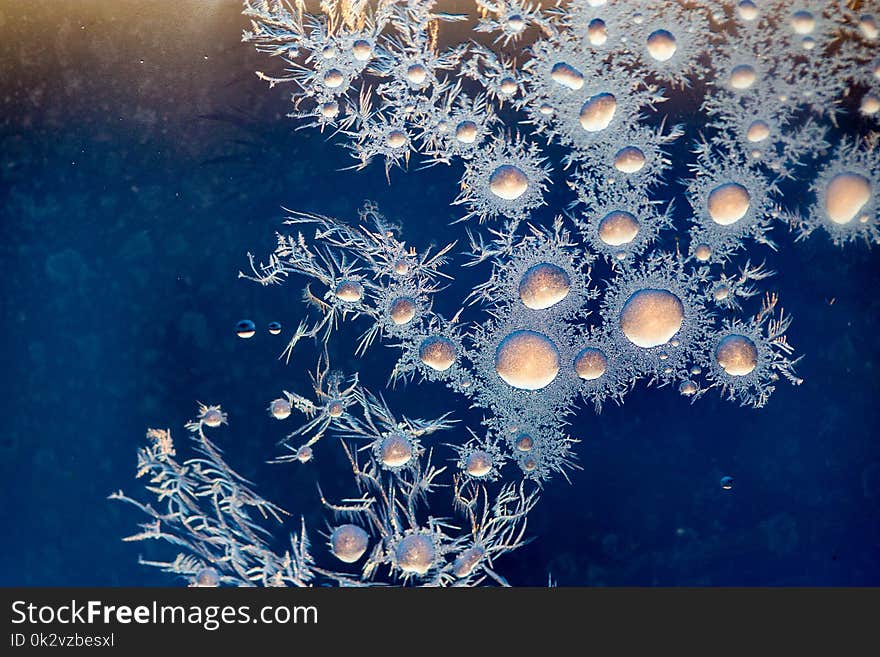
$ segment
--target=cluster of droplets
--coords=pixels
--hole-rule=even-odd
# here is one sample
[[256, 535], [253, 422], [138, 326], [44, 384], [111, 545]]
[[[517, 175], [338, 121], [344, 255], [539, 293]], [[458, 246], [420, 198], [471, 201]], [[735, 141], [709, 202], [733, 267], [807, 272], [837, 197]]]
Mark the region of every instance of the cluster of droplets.
[[[450, 203], [469, 224], [463, 265], [486, 274], [458, 304], [449, 298], [454, 243], [422, 250], [403, 241], [401, 229], [368, 203], [354, 223], [314, 214], [291, 212], [266, 263], [254, 259], [240, 276], [266, 285], [307, 280], [302, 297], [311, 310], [294, 330], [283, 355], [289, 358], [302, 338], [315, 339], [322, 349], [309, 398], [286, 390], [269, 404], [268, 413], [278, 421], [303, 418], [280, 442], [276, 462], [310, 462], [320, 439], [330, 432], [342, 439], [360, 496], [323, 505], [342, 521], [329, 526], [327, 547], [336, 560], [359, 570], [322, 569], [307, 552], [304, 528], [283, 563], [308, 577], [281, 576], [285, 583], [307, 583], [319, 576], [342, 585], [381, 581], [438, 585], [504, 582], [491, 559], [522, 545], [525, 516], [537, 500], [532, 485], [576, 468], [573, 437], [565, 430], [579, 408], [618, 404], [637, 383], [673, 387], [692, 402], [712, 390], [741, 405], [763, 407], [779, 380], [800, 384], [786, 332], [791, 321], [760, 283], [774, 274], [754, 254], [779, 249], [786, 229], [800, 240], [821, 228], [837, 246], [857, 240], [879, 243], [880, 12], [859, 1], [570, 0], [553, 5], [525, 0], [475, 0], [472, 15], [448, 12], [435, 0], [324, 0], [313, 14], [300, 2], [246, 0], [244, 13], [252, 22], [243, 39], [284, 63], [284, 74], [259, 76], [291, 88], [292, 116], [303, 125], [332, 131], [361, 168], [379, 160], [386, 170], [418, 164], [460, 166], [460, 189]], [[354, 351], [359, 355], [378, 342], [397, 349], [389, 381], [443, 384], [483, 416], [480, 426], [464, 427], [450, 443], [453, 499], [469, 530], [429, 515], [429, 499], [447, 468], [432, 467], [433, 433], [452, 428], [454, 419], [397, 419], [383, 400], [328, 366], [328, 345], [343, 321], [364, 327]], [[202, 582], [242, 581], [242, 572], [195, 549], [196, 555], [163, 567]], [[569, 194], [569, 203], [540, 218], [551, 186]], [[146, 450], [142, 470], [168, 472], [168, 455]], [[213, 406], [197, 422], [200, 450], [215, 454], [203, 433]], [[684, 176], [670, 181], [673, 159]]]
[[[280, 553], [271, 544], [267, 518], [281, 523], [289, 513], [258, 496], [249, 483], [223, 460], [222, 451], [207, 434], [228, 422], [220, 406], [200, 406], [197, 418], [186, 425], [192, 435], [196, 455], [180, 462], [170, 430], [148, 430], [148, 446], [138, 451], [138, 477], [148, 477], [155, 503], [143, 503], [118, 490], [109, 497], [134, 506], [149, 517], [127, 541], [165, 541], [182, 550], [172, 561], [139, 560], [179, 577], [194, 587], [239, 586], [367, 586], [375, 583], [408, 584], [423, 586], [476, 586], [488, 580], [507, 587], [507, 580], [495, 570], [495, 559], [525, 544], [526, 517], [538, 500], [536, 488], [528, 491], [524, 483], [499, 485], [490, 491], [483, 483], [457, 476], [453, 481], [455, 519], [440, 517], [430, 511], [440, 475], [447, 469], [431, 464], [432, 450], [421, 447], [420, 439], [453, 427], [452, 421], [396, 419], [383, 401], [354, 383], [346, 391], [354, 406], [329, 412], [330, 423], [335, 419], [354, 475], [355, 491], [339, 503], [329, 501], [319, 489], [321, 503], [329, 514], [324, 550], [313, 550], [304, 522], [291, 539], [290, 548]], [[285, 420], [294, 408], [307, 416], [315, 415], [315, 405], [288, 393], [285, 400], [274, 400], [269, 410], [276, 419]], [[332, 390], [335, 373], [323, 371], [316, 379], [316, 393], [323, 382]], [[471, 454], [467, 468], [482, 471], [483, 466]], [[307, 462], [301, 446], [296, 460]], [[332, 408], [337, 401], [323, 399]]]

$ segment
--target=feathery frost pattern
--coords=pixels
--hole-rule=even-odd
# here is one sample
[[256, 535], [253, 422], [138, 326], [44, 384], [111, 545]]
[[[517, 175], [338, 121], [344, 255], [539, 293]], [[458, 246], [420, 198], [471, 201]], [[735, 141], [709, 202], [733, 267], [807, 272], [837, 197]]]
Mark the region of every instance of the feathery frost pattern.
[[[290, 209], [273, 253], [262, 259], [251, 254], [240, 277], [265, 285], [301, 286], [305, 310], [282, 355], [288, 362], [305, 338], [320, 350], [309, 395], [284, 390], [268, 406], [269, 415], [290, 427], [272, 462], [303, 468], [340, 443], [353, 477], [351, 496], [333, 501], [317, 493], [329, 519], [325, 543], [313, 545], [303, 521], [282, 551], [269, 538], [288, 513], [267, 501], [225, 462], [218, 444], [227, 417], [218, 406], [202, 406], [189, 424], [195, 455], [180, 462], [170, 431], [150, 429], [137, 471], [156, 500], [146, 504], [119, 492], [111, 496], [136, 506], [149, 517], [130, 541], [165, 540], [180, 552], [171, 562], [145, 562], [199, 585], [508, 585], [495, 561], [527, 542], [526, 519], [551, 479], [576, 477], [578, 436], [567, 431], [576, 412], [622, 403], [635, 385], [672, 386], [692, 402], [713, 391], [742, 406], [763, 407], [779, 382], [798, 385], [797, 356], [786, 336], [791, 321], [769, 284], [775, 272], [763, 262], [777, 250], [818, 231], [834, 247], [879, 242], [880, 10], [858, 0], [672, 0], [466, 1], [400, 0], [244, 0], [245, 40], [267, 56], [262, 80], [289, 88], [294, 127], [321, 130], [353, 155], [352, 169], [381, 166], [392, 185], [411, 167], [453, 166], [462, 174], [448, 201], [459, 217], [439, 247], [408, 244], [399, 226], [368, 202], [352, 222]], [[411, 418], [396, 412], [356, 374], [331, 369], [328, 347], [346, 321], [362, 330], [352, 349], [360, 356], [380, 343], [395, 349], [387, 384], [446, 387], [460, 406], [478, 410], [483, 423], [443, 435], [460, 421], [451, 413], [435, 419]], [[485, 274], [450, 316], [434, 310], [461, 265]], [[443, 495], [455, 513], [447, 517], [432, 515], [432, 503]], [[567, 196], [561, 207], [547, 206], [554, 194]], [[672, 161], [685, 177], [671, 179]]]

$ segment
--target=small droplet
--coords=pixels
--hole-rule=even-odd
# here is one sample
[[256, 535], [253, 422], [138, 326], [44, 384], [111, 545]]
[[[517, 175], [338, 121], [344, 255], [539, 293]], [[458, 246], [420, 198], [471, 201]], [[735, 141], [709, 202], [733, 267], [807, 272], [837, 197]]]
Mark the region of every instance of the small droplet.
[[254, 322], [250, 320], [240, 320], [236, 326], [236, 334], [243, 339], [248, 339], [254, 336], [256, 329]]
[[724, 490], [730, 490], [734, 487], [734, 482], [733, 477], [729, 476], [723, 476], [720, 481], [721, 488]]
[[276, 335], [280, 334], [282, 327], [280, 322], [274, 321], [269, 323], [267, 329], [268, 327], [268, 332], [272, 335]]

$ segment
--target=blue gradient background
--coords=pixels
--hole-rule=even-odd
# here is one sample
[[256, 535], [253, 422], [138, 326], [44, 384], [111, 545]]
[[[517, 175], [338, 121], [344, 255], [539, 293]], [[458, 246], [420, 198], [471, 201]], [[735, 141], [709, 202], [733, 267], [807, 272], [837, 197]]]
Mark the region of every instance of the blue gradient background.
[[[142, 520], [134, 510], [104, 499], [117, 488], [141, 496], [133, 469], [146, 427], [170, 427], [183, 448], [183, 424], [194, 415], [196, 401], [223, 404], [231, 425], [216, 437], [234, 463], [269, 498], [293, 512], [295, 518], [277, 533], [281, 541], [303, 513], [311, 527], [324, 528], [314, 482], [339, 495], [350, 490], [338, 449], [328, 440], [308, 467], [266, 465], [284, 431], [263, 410], [282, 388], [306, 394], [315, 354], [304, 346], [287, 367], [276, 359], [285, 341], [264, 331], [273, 319], [292, 329], [301, 315], [300, 281], [267, 289], [235, 278], [248, 250], [265, 257], [282, 225], [280, 205], [353, 219], [363, 199], [372, 198], [414, 246], [462, 238], [461, 226], [447, 226], [461, 211], [450, 207], [460, 173], [458, 166], [394, 173], [389, 187], [380, 163], [363, 172], [339, 171], [353, 162], [345, 151], [314, 131], [294, 132], [284, 88], [269, 89], [252, 74], [275, 65], [239, 41], [244, 23], [237, 2], [42, 2], [0, 2], [0, 231], [2, 338], [0, 345], [0, 528], [0, 585], [161, 585], [175, 580], [137, 565], [137, 557], [173, 556], [172, 549], [120, 542]], [[740, 408], [711, 394], [692, 406], [674, 390], [637, 388], [622, 406], [580, 413], [572, 424], [582, 471], [550, 483], [529, 525], [533, 543], [496, 564], [514, 585], [543, 585], [551, 575], [560, 585], [880, 585], [880, 379], [876, 368], [880, 354], [880, 259], [861, 243], [837, 250], [823, 234], [797, 244], [777, 229], [781, 252], [755, 251], [781, 274], [769, 281], [795, 319], [789, 336], [803, 359], [801, 387], [781, 384], [764, 410]], [[393, 407], [424, 416], [452, 411], [474, 428], [478, 420], [448, 391], [427, 384], [387, 393]], [[334, 367], [359, 371], [369, 388], [383, 387], [395, 353], [379, 345], [362, 360], [353, 359], [352, 330], [342, 333], [332, 353]], [[457, 283], [440, 310], [454, 309], [452, 296], [468, 289], [485, 273], [454, 268]], [[232, 329], [241, 317], [258, 323], [256, 338], [237, 340]], [[540, 217], [547, 217], [569, 198], [556, 189]], [[720, 490], [722, 475], [736, 478], [733, 491]], [[786, 193], [803, 197], [807, 188], [791, 186]]]

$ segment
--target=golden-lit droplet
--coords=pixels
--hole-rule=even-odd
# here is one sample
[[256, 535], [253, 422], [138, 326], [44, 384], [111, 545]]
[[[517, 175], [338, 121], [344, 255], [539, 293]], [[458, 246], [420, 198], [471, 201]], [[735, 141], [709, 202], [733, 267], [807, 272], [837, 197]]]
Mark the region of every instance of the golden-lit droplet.
[[759, 11], [753, 0], [742, 0], [737, 6], [737, 14], [742, 20], [749, 21], [753, 21], [757, 19], [759, 15]]
[[698, 261], [705, 262], [709, 260], [712, 254], [712, 250], [710, 246], [705, 244], [701, 244], [696, 247], [694, 252], [694, 256]]
[[870, 181], [863, 176], [855, 173], [845, 172], [833, 177], [826, 188], [825, 199], [825, 209], [828, 217], [834, 224], [843, 225], [850, 223], [870, 200], [872, 191]]
[[454, 363], [456, 358], [456, 350], [455, 343], [448, 338], [441, 336], [431, 336], [423, 340], [419, 347], [419, 357], [422, 363], [437, 371], [445, 371], [451, 367]]
[[755, 344], [749, 337], [734, 334], [727, 336], [720, 341], [715, 352], [716, 361], [726, 373], [732, 376], [745, 376], [754, 370], [758, 361], [758, 352]]
[[750, 206], [750, 196], [747, 189], [738, 183], [724, 183], [712, 190], [708, 196], [707, 203], [707, 209], [710, 217], [715, 223], [725, 226], [736, 223], [746, 215]]
[[662, 28], [651, 33], [647, 38], [646, 44], [649, 55], [655, 60], [659, 62], [665, 62], [672, 58], [677, 50], [677, 45], [675, 36], [670, 32]]
[[453, 573], [458, 578], [463, 578], [467, 577], [471, 574], [482, 559], [485, 554], [485, 548], [476, 545], [465, 550], [458, 555], [453, 563]]
[[589, 347], [580, 351], [576, 357], [574, 363], [574, 367], [575, 371], [580, 378], [586, 380], [594, 380], [599, 378], [606, 372], [608, 361], [606, 356], [602, 350], [593, 347]]
[[619, 321], [622, 332], [633, 344], [643, 348], [650, 348], [665, 344], [678, 332], [684, 322], [684, 307], [680, 299], [670, 291], [658, 289], [646, 288], [634, 292], [625, 303], [620, 313]]
[[609, 93], [601, 93], [593, 96], [584, 103], [580, 111], [579, 120], [583, 129], [588, 132], [598, 132], [607, 128], [610, 124], [615, 114], [617, 105], [616, 99], [614, 95]]
[[407, 140], [406, 135], [402, 130], [392, 130], [386, 134], [386, 144], [392, 148], [399, 148], [406, 144]]
[[466, 460], [466, 472], [473, 477], [478, 478], [484, 477], [489, 474], [492, 468], [492, 459], [490, 454], [483, 450], [476, 450], [470, 453]]
[[389, 307], [389, 315], [393, 323], [397, 325], [402, 325], [408, 323], [414, 318], [416, 311], [416, 303], [412, 298], [406, 297], [401, 297], [392, 301]]
[[290, 416], [292, 408], [290, 402], [286, 399], [279, 398], [272, 401], [269, 410], [272, 417], [278, 420], [283, 420]]
[[638, 233], [640, 226], [634, 215], [628, 212], [622, 211], [614, 211], [609, 213], [599, 222], [598, 229], [598, 235], [601, 241], [610, 246], [620, 246], [631, 243], [635, 238]]
[[471, 144], [476, 141], [477, 133], [477, 126], [475, 122], [467, 120], [459, 123], [456, 128], [455, 136], [458, 141], [465, 144]]
[[572, 66], [564, 62], [558, 62], [551, 68], [551, 79], [558, 84], [572, 90], [578, 90], [582, 88], [584, 84], [584, 77], [582, 73]]
[[860, 17], [858, 25], [860, 31], [865, 38], [870, 41], [876, 40], [880, 34], [880, 28], [878, 28], [878, 23], [876, 18], [870, 14], [866, 14]]
[[522, 32], [526, 28], [526, 23], [524, 19], [521, 15], [517, 14], [512, 14], [507, 19], [507, 25], [510, 31], [517, 34]]
[[519, 451], [526, 452], [531, 451], [534, 446], [534, 439], [528, 434], [522, 434], [517, 437], [515, 444], [517, 450]]
[[769, 137], [770, 133], [770, 127], [764, 120], [755, 120], [750, 125], [747, 131], [746, 137], [749, 142], [755, 143], [763, 141]]
[[790, 20], [790, 24], [795, 33], [802, 35], [806, 35], [811, 33], [814, 31], [816, 24], [813, 14], [805, 10], [794, 11]]
[[541, 333], [529, 330], [517, 330], [506, 336], [501, 342], [496, 350], [495, 359], [495, 369], [499, 376], [512, 387], [525, 390], [537, 390], [545, 387], [553, 381], [558, 373], [560, 361], [559, 351], [553, 341]]
[[433, 564], [436, 554], [436, 550], [430, 536], [422, 533], [413, 533], [400, 540], [395, 549], [395, 559], [398, 566], [402, 571], [419, 575], [425, 575]]
[[412, 64], [407, 68], [406, 75], [408, 81], [412, 84], [417, 86], [423, 84], [427, 78], [427, 69], [422, 64]]
[[643, 151], [637, 147], [633, 146], [628, 146], [618, 151], [614, 158], [613, 165], [616, 170], [629, 174], [640, 171], [646, 164], [646, 157]]
[[395, 468], [401, 467], [409, 463], [413, 455], [413, 448], [411, 442], [404, 435], [397, 433], [393, 433], [382, 439], [379, 448], [379, 459], [384, 466]]
[[339, 70], [335, 69], [330, 69], [324, 73], [323, 79], [325, 86], [329, 88], [339, 88], [343, 83], [345, 78]]
[[361, 300], [363, 296], [363, 286], [358, 281], [344, 280], [338, 283], [334, 292], [336, 297], [343, 301], [351, 303], [357, 302]]
[[863, 94], [860, 104], [860, 112], [865, 115], [870, 116], [877, 114], [880, 110], [880, 96], [871, 92]]
[[335, 528], [330, 537], [330, 545], [332, 553], [339, 559], [345, 563], [353, 563], [359, 560], [361, 556], [365, 553], [369, 543], [369, 539], [368, 535], [362, 528], [352, 524], [345, 524]]
[[602, 20], [597, 18], [592, 20], [588, 25], [587, 34], [588, 39], [593, 46], [603, 46], [607, 41], [608, 36], [606, 23]]
[[757, 74], [755, 70], [752, 66], [744, 64], [736, 66], [731, 70], [729, 82], [731, 88], [738, 90], [743, 90], [752, 86], [755, 82], [757, 78]]
[[373, 51], [371, 44], [365, 40], [360, 39], [354, 41], [352, 45], [352, 53], [355, 59], [356, 60], [362, 62], [368, 61], [372, 57]]
[[496, 196], [505, 200], [511, 201], [516, 199], [523, 195], [526, 191], [528, 186], [528, 178], [522, 170], [513, 165], [506, 164], [496, 167], [490, 176], [489, 181], [489, 189]]
[[540, 310], [548, 308], [563, 300], [568, 294], [571, 286], [571, 280], [567, 272], [558, 266], [551, 263], [540, 263], [529, 268], [521, 278], [518, 290], [520, 298], [525, 306], [534, 310]]
[[236, 333], [239, 338], [246, 339], [252, 338], [256, 332], [256, 327], [253, 321], [249, 320], [240, 320], [236, 326]]

